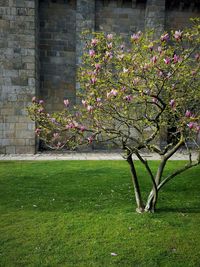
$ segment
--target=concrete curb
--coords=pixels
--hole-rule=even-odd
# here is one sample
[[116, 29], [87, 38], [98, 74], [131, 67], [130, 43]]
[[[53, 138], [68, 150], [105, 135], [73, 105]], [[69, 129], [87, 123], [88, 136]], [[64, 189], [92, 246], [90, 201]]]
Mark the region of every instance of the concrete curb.
[[[0, 161], [15, 160], [45, 160], [123, 160], [123, 154], [121, 153], [110, 153], [90, 152], [86, 153], [74, 152], [67, 152], [65, 153], [48, 153], [28, 154], [11, 154], [7, 155], [3, 154], [0, 154]], [[188, 160], [188, 153], [187, 155], [185, 151], [184, 153], [177, 153], [171, 157], [171, 160]], [[160, 156], [156, 154], [152, 153], [143, 153], [142, 156], [147, 159], [150, 160], [159, 160]], [[193, 154], [194, 160], [196, 155], [194, 152]], [[133, 156], [133, 159], [137, 159], [136, 156]]]

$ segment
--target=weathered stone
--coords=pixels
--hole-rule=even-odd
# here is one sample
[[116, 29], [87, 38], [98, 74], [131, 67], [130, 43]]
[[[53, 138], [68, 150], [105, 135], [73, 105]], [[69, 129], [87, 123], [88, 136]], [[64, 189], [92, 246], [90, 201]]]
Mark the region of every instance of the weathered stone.
[[[81, 34], [84, 29], [95, 30], [102, 30], [106, 32], [113, 32], [120, 33], [124, 36], [128, 36], [134, 32], [148, 28], [154, 28], [157, 36], [164, 30], [169, 30], [173, 28], [181, 29], [187, 25], [189, 17], [198, 17], [200, 11], [197, 5], [197, 1], [191, 1], [187, 9], [184, 1], [176, 1], [176, 5], [174, 8], [172, 1], [156, 0], [137, 1], [109, 0], [79, 0], [61, 1], [47, 0], [43, 1], [39, 0], [0, 0], [0, 92], [1, 96], [0, 101], [0, 153], [35, 153], [35, 135], [34, 133], [35, 125], [27, 116], [26, 106], [30, 103], [32, 97], [39, 91], [39, 96], [47, 102], [47, 107], [49, 111], [60, 110], [63, 106], [63, 99], [67, 98], [74, 104], [76, 100], [76, 92], [81, 87], [76, 81], [76, 70], [81, 61], [81, 57], [83, 45], [81, 38]], [[40, 4], [38, 8], [38, 1]]]
[[6, 149], [6, 154], [15, 154], [16, 151], [15, 150], [16, 147], [14, 146], [7, 146]]
[[16, 154], [34, 154], [35, 152], [35, 146], [16, 146]]

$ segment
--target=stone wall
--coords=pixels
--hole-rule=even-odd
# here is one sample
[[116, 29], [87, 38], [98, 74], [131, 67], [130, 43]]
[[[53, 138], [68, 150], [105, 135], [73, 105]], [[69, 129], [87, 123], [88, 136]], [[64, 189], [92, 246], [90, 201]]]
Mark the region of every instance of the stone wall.
[[52, 110], [56, 111], [63, 108], [63, 100], [67, 98], [73, 103], [75, 102], [76, 91], [75, 90], [75, 77], [76, 73], [75, 69], [76, 65], [76, 0], [64, 1], [39, 0], [39, 7], [40, 29], [39, 40], [40, 62], [40, 97], [46, 101], [48, 110]]
[[143, 31], [145, 24], [145, 2], [139, 3], [135, 3], [134, 6], [132, 1], [113, 1], [115, 0], [106, 1], [96, 0], [96, 14], [95, 29], [98, 31], [113, 32], [120, 33], [125, 35], [130, 34], [139, 30]]
[[0, 0], [0, 121], [0, 153], [34, 153], [36, 145], [34, 132], [35, 126], [27, 117], [25, 109], [33, 95], [37, 95], [47, 102], [48, 111], [60, 110], [63, 106], [63, 99], [68, 98], [75, 104], [76, 98], [76, 91], [80, 88], [76, 80], [76, 70], [81, 61], [81, 54], [82, 48], [81, 33], [84, 29], [99, 30], [121, 33], [125, 35], [148, 28], [154, 28], [157, 36], [164, 30], [168, 30], [172, 28], [181, 29], [187, 25], [189, 17], [198, 17], [200, 13], [199, 4], [199, 0], [186, 1], [176, 0], [133, 0]]
[[36, 67], [36, 36], [37, 8], [37, 1], [31, 0], [1, 0], [0, 3], [0, 83], [0, 153], [35, 153], [35, 136], [34, 132], [35, 124], [28, 119], [25, 109], [33, 95], [35, 95], [37, 82]]

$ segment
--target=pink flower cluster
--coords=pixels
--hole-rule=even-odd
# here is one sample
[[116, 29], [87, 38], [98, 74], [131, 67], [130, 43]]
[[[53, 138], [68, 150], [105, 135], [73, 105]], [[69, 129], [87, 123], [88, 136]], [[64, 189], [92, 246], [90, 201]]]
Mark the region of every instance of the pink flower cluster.
[[70, 104], [68, 99], [65, 99], [63, 102], [66, 107], [69, 107], [69, 103]]
[[73, 121], [71, 122], [64, 127], [67, 129], [76, 129], [82, 131], [80, 132], [84, 132], [86, 129], [87, 128], [83, 125], [80, 125], [75, 121]]
[[94, 46], [96, 46], [98, 44], [99, 40], [95, 38], [94, 37], [91, 41], [91, 45]]
[[41, 132], [41, 129], [40, 128], [36, 128], [35, 132], [37, 136], [39, 136]]
[[170, 34], [166, 33], [162, 35], [161, 36], [160, 40], [163, 42], [165, 42], [169, 40], [169, 35]]
[[114, 97], [116, 97], [118, 94], [117, 90], [113, 89], [111, 91], [107, 93], [107, 98]]
[[197, 122], [190, 122], [186, 125], [190, 128], [188, 129], [192, 129], [198, 132], [199, 134], [200, 130], [200, 125], [197, 124]]
[[183, 32], [179, 30], [177, 31], [175, 31], [174, 36], [174, 37], [176, 41], [180, 41], [182, 38]]
[[92, 48], [92, 50], [89, 50], [89, 53], [90, 57], [94, 57], [95, 56], [95, 52]]
[[139, 39], [141, 35], [141, 34], [140, 30], [138, 33], [135, 33], [131, 35], [131, 39], [133, 42], [137, 42]]

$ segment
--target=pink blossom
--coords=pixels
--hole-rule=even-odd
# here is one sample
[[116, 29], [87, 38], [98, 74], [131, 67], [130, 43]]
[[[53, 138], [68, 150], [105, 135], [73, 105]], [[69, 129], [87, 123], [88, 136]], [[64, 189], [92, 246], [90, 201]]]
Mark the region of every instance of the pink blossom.
[[91, 40], [91, 44], [92, 46], [96, 46], [98, 44], [99, 40], [95, 38]]
[[198, 124], [196, 127], [197, 132], [199, 133], [200, 131], [200, 126]]
[[155, 56], [153, 56], [151, 60], [154, 65], [157, 61], [157, 57]]
[[93, 50], [89, 50], [89, 53], [90, 57], [94, 57], [95, 55], [95, 51]]
[[161, 77], [163, 76], [163, 72], [162, 71], [158, 71], [158, 76]]
[[122, 51], [123, 49], [124, 51], [125, 46], [123, 43], [120, 47]]
[[91, 80], [90, 80], [93, 85], [96, 83], [97, 79], [94, 77], [92, 77]]
[[191, 111], [187, 110], [186, 109], [185, 116], [189, 118], [189, 117], [193, 116], [192, 115]]
[[89, 105], [87, 107], [87, 111], [90, 112], [92, 112], [94, 108], [93, 106]]
[[65, 106], [68, 107], [69, 105], [69, 101], [70, 100], [66, 99], [63, 101]]
[[36, 96], [32, 97], [32, 102], [35, 103], [36, 101]]
[[111, 49], [112, 47], [112, 42], [107, 44], [108, 49]]
[[195, 123], [194, 122], [190, 122], [190, 123], [186, 125], [191, 129], [193, 129], [195, 127]]
[[85, 108], [87, 105], [87, 101], [86, 100], [82, 100], [82, 103]]
[[180, 61], [180, 57], [178, 55], [174, 54], [173, 60], [175, 64], [176, 63]]
[[96, 100], [98, 103], [101, 102], [102, 99], [98, 97]]
[[160, 46], [159, 45], [157, 49], [160, 54], [162, 51], [162, 47]]
[[132, 34], [131, 36], [131, 40], [135, 42], [137, 42], [139, 40], [140, 36], [137, 32], [136, 34]]
[[95, 64], [95, 69], [98, 71], [101, 67], [102, 66], [98, 63]]
[[113, 34], [107, 34], [107, 38], [108, 40], [112, 40], [113, 38]]
[[44, 100], [39, 100], [39, 104], [42, 105], [44, 104]]
[[39, 137], [40, 132], [41, 134], [41, 129], [40, 128], [36, 128], [35, 132]]
[[181, 40], [182, 38], [183, 31], [182, 33], [179, 29], [179, 31], [175, 31], [174, 36], [174, 37], [176, 40], [177, 41]]
[[124, 85], [121, 90], [123, 91], [121, 92], [125, 92], [126, 91], [126, 87]]
[[83, 132], [86, 130], [86, 127], [82, 125], [80, 126], [79, 127], [80, 131]]
[[168, 56], [167, 58], [164, 59], [165, 64], [170, 64], [171, 60]]
[[91, 144], [92, 143], [94, 139], [93, 140], [93, 136], [91, 136], [87, 138], [89, 144]]
[[167, 33], [160, 36], [162, 37], [160, 38], [162, 42], [170, 40], [169, 39], [169, 34]]
[[72, 122], [65, 126], [66, 129], [71, 129], [75, 128], [74, 122], [73, 124]]
[[44, 112], [44, 108], [39, 108], [41, 109], [38, 109], [39, 114], [40, 113]]
[[133, 96], [132, 95], [128, 95], [123, 98], [128, 102], [131, 102], [133, 98]]
[[172, 101], [171, 99], [169, 103], [171, 107], [174, 108], [176, 104], [175, 100], [173, 98]]
[[107, 98], [109, 98], [111, 96], [117, 96], [118, 92], [116, 90], [112, 89], [111, 91], [107, 93]]
[[152, 100], [153, 102], [154, 103], [158, 103], [158, 99], [155, 97], [154, 96]]

